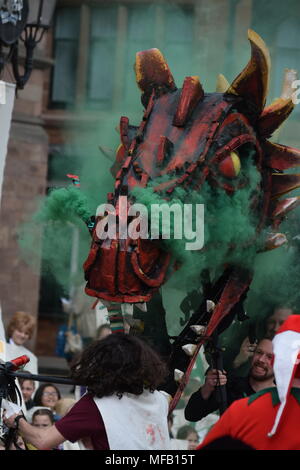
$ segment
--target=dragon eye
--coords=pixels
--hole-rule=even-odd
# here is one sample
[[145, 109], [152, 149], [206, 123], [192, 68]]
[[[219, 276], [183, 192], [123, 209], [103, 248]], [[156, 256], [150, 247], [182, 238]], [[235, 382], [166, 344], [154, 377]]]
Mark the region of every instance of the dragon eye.
[[225, 177], [230, 178], [235, 178], [240, 173], [241, 165], [240, 159], [239, 156], [236, 152], [232, 151], [219, 165], [219, 168], [221, 172]]

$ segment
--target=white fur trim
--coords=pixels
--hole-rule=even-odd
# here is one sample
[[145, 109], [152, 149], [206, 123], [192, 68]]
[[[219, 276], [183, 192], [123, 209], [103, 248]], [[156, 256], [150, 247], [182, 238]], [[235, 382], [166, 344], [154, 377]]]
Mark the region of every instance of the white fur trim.
[[274, 373], [279, 397], [281, 404], [277, 412], [272, 430], [268, 434], [269, 437], [273, 436], [276, 432], [287, 401], [287, 396], [289, 392], [295, 369], [295, 365], [297, 364], [297, 356], [300, 349], [300, 333], [291, 330], [287, 330], [276, 335], [273, 340], [273, 350], [275, 358], [274, 361]]

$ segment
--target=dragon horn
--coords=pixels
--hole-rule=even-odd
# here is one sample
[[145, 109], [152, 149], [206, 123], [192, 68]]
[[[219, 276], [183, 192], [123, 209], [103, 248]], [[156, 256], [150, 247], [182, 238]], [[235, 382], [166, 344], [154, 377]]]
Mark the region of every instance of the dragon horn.
[[290, 197], [292, 198], [287, 198], [277, 201], [277, 203], [274, 208], [272, 212], [272, 218], [283, 217], [290, 211], [294, 209], [296, 207], [300, 205], [300, 197]]
[[287, 118], [294, 109], [294, 105], [292, 99], [288, 99], [278, 98], [265, 108], [260, 117], [258, 123], [259, 130], [261, 135], [266, 138], [270, 137], [273, 133]]
[[200, 82], [198, 76], [191, 76], [185, 78], [184, 82], [175, 114], [173, 121], [173, 125], [179, 127], [183, 127], [188, 119], [192, 113], [198, 102], [204, 98], [204, 91]]
[[176, 89], [176, 86], [172, 75], [168, 65], [163, 55], [159, 49], [155, 48], [138, 52], [136, 55], [135, 70], [137, 83], [147, 101], [149, 98], [154, 88], [163, 93], [169, 91]]
[[242, 72], [238, 75], [230, 86], [227, 92], [241, 97], [251, 103], [252, 101], [256, 106], [256, 112], [260, 115], [265, 105], [268, 91], [270, 64], [270, 57], [269, 52], [264, 42], [260, 36], [249, 28], [248, 33], [248, 38], [251, 44], [251, 58], [250, 60]]
[[216, 92], [221, 93], [226, 93], [230, 86], [230, 84], [227, 80], [223, 74], [219, 74], [217, 78], [216, 88]]
[[287, 146], [267, 141], [263, 146], [265, 153], [265, 163], [268, 167], [279, 170], [285, 170], [291, 168], [300, 166], [300, 150]]
[[272, 135], [276, 129], [278, 129], [281, 125], [287, 118], [294, 108], [294, 104], [292, 99], [294, 91], [293, 84], [296, 79], [297, 81], [297, 71], [293, 69], [285, 69], [284, 73], [282, 91], [281, 96], [264, 109], [258, 123], [260, 134], [264, 137], [268, 137]]
[[286, 174], [274, 173], [276, 174], [272, 174], [272, 190], [271, 194], [272, 198], [277, 198], [291, 191], [300, 187], [300, 174]]

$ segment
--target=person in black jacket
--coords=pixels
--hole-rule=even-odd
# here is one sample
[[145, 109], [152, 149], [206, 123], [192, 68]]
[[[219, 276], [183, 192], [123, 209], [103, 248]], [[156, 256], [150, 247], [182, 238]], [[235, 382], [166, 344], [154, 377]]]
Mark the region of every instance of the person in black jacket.
[[266, 388], [275, 386], [274, 379], [274, 374], [272, 365], [273, 351], [272, 341], [264, 337], [257, 345], [252, 359], [250, 371], [248, 377], [227, 377], [226, 371], [218, 371], [214, 369], [209, 369], [206, 375], [205, 384], [191, 396], [185, 409], [185, 419], [189, 421], [198, 421], [213, 412], [218, 410], [219, 406], [216, 396], [216, 387], [220, 385], [226, 385], [227, 393], [228, 406], [236, 400], [242, 398], [246, 397]]

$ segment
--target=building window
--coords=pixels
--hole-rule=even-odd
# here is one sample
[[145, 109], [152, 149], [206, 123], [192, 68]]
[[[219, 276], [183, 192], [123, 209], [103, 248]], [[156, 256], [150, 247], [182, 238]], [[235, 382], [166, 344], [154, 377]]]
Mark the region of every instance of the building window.
[[117, 27], [117, 6], [111, 7], [97, 8], [92, 9], [90, 25], [89, 63], [88, 69], [87, 92], [87, 102], [90, 106], [103, 109], [109, 108], [112, 102], [113, 96], [113, 82], [115, 54]]
[[194, 22], [194, 6], [165, 6], [161, 4], [138, 5], [130, 3], [110, 5], [106, 3], [101, 6], [91, 6], [84, 4], [79, 8], [62, 8], [57, 10], [55, 33], [55, 64], [52, 87], [52, 107], [69, 107], [84, 106], [91, 109], [110, 110], [119, 106], [131, 106], [132, 96], [137, 93], [133, 67], [136, 51], [157, 47], [163, 52], [176, 78], [182, 81], [190, 71], [193, 58]]
[[80, 8], [63, 8], [57, 11], [56, 19], [56, 23], [54, 39], [54, 44], [55, 66], [53, 71], [52, 90], [52, 103], [55, 107], [64, 108], [73, 104], [75, 99], [76, 89], [76, 75], [74, 72], [77, 66], [77, 60], [79, 40], [78, 34], [80, 21]]
[[165, 10], [164, 46], [164, 53], [167, 58], [169, 66], [179, 82], [177, 86], [180, 86], [186, 75], [192, 70], [193, 56], [194, 29], [193, 26], [193, 8], [186, 7], [180, 11], [169, 8]]

